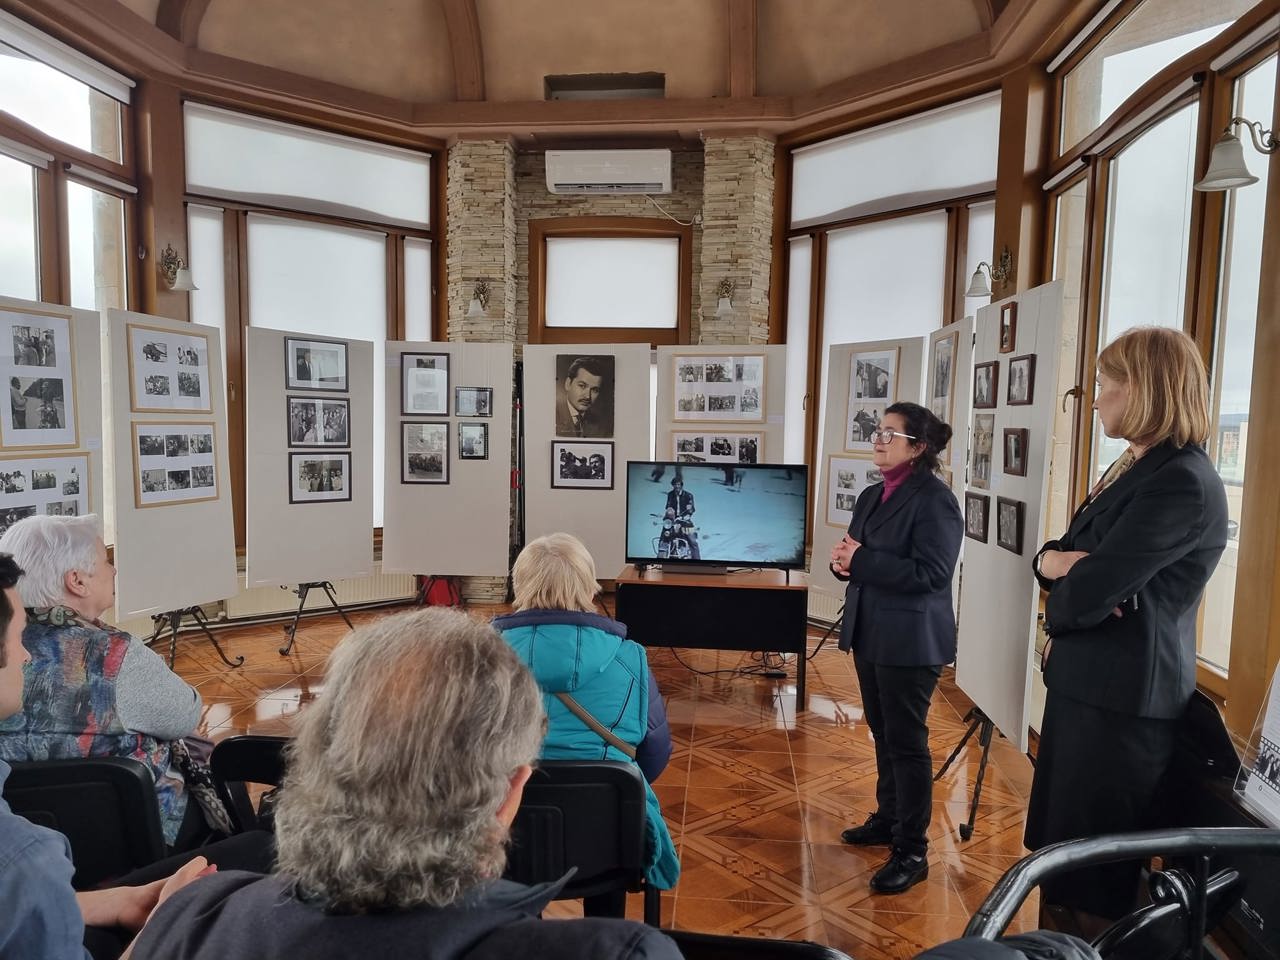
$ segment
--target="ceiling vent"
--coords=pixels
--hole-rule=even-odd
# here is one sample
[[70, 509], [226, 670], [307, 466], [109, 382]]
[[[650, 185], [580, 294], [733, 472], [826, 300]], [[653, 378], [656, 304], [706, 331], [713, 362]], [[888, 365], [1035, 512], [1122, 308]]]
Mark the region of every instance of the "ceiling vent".
[[672, 162], [670, 149], [635, 149], [631, 150], [547, 150], [545, 156], [547, 189], [554, 194], [618, 195], [623, 194], [658, 194], [670, 192]]

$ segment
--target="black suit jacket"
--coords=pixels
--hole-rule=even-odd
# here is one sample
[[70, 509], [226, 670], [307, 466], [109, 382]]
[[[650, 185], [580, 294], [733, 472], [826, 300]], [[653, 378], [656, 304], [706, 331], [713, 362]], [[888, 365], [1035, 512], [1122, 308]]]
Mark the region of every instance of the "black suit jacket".
[[1170, 719], [1181, 715], [1195, 688], [1197, 610], [1201, 595], [1225, 547], [1227, 536], [1227, 505], [1223, 485], [1203, 449], [1193, 444], [1179, 449], [1167, 443], [1151, 449], [1091, 503], [1078, 509], [1065, 535], [1040, 548], [1089, 553], [1056, 582], [1036, 574], [1046, 591], [1045, 628], [1054, 641], [1043, 676], [1048, 689], [1085, 703], [1134, 716]]
[[848, 534], [863, 545], [854, 553], [850, 567], [848, 582], [839, 646], [872, 663], [895, 666], [927, 666], [947, 664], [956, 658], [956, 629], [951, 586], [963, 534], [963, 519], [954, 494], [938, 477], [926, 472], [914, 473], [882, 504], [883, 482], [863, 490], [854, 507]]

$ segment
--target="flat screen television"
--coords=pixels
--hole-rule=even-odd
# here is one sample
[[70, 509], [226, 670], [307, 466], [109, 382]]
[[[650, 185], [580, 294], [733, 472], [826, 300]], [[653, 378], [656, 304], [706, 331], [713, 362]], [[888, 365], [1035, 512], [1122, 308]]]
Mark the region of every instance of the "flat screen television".
[[[671, 461], [628, 461], [626, 481], [626, 562], [633, 564], [708, 573], [729, 567], [804, 568], [808, 483], [806, 465], [728, 463], [721, 465], [696, 465]], [[678, 496], [675, 481], [682, 482]]]

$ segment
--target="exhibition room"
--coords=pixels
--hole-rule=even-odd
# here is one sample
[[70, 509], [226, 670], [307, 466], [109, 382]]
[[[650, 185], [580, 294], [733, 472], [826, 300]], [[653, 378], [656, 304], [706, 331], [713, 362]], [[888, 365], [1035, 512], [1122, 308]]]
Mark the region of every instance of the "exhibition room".
[[0, 0], [0, 366], [10, 397], [0, 408], [0, 892], [0, 957], [552, 956], [879, 958], [1280, 957], [1280, 499], [1280, 455], [1248, 428], [1280, 410], [1280, 80], [1280, 0], [312, 0]]

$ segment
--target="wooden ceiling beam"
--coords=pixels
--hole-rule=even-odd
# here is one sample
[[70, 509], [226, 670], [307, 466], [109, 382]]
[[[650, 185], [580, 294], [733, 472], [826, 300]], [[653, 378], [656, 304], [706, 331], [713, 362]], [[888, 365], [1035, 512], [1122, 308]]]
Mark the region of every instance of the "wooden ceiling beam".
[[475, 0], [440, 0], [448, 31], [454, 68], [456, 101], [485, 101], [485, 88], [484, 65], [481, 36]]
[[757, 52], [757, 0], [729, 0], [728, 12], [729, 96], [736, 98], [753, 98], [756, 92]]
[[192, 47], [196, 45], [201, 24], [211, 0], [160, 0], [156, 16], [156, 26], [186, 46]]

